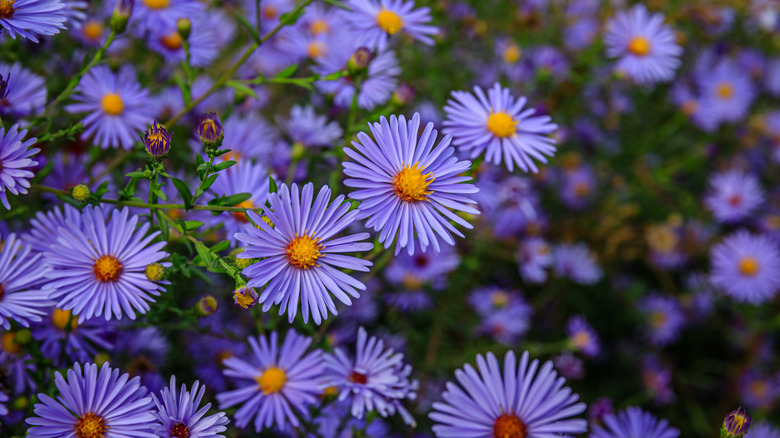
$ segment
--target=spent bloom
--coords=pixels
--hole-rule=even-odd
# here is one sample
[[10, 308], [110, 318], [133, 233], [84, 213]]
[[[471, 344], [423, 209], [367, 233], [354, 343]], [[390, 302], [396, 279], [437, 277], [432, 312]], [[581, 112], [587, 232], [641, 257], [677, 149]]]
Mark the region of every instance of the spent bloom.
[[0, 200], [6, 209], [11, 209], [7, 196], [9, 192], [14, 195], [20, 194], [26, 194], [30, 184], [29, 179], [34, 176], [31, 169], [39, 163], [30, 158], [41, 150], [37, 148], [31, 148], [36, 142], [37, 138], [31, 138], [24, 140], [28, 130], [19, 130], [19, 125], [15, 124], [6, 131], [4, 127], [0, 126]]
[[672, 79], [676, 70], [681, 63], [679, 58], [683, 50], [677, 43], [675, 35], [671, 28], [663, 23], [664, 17], [661, 13], [651, 14], [644, 5], [638, 4], [628, 11], [620, 12], [607, 23], [607, 30], [604, 38], [608, 56], [619, 59], [615, 67], [616, 71], [625, 74], [636, 82], [643, 84], [668, 81]]
[[757, 304], [771, 299], [780, 289], [780, 251], [775, 242], [763, 235], [757, 235], [741, 230], [726, 237], [711, 249], [711, 268], [710, 279], [713, 285], [720, 288], [728, 295], [737, 300]]
[[345, 148], [344, 152], [355, 162], [343, 162], [344, 172], [349, 178], [344, 181], [346, 186], [359, 189], [350, 194], [351, 198], [361, 201], [358, 219], [367, 219], [366, 226], [380, 233], [379, 240], [387, 248], [397, 239], [395, 254], [399, 253], [404, 247], [411, 256], [415, 251], [415, 235], [423, 252], [430, 244], [436, 253], [440, 251], [439, 237], [451, 246], [455, 244], [452, 234], [465, 237], [450, 221], [469, 229], [473, 226], [450, 210], [476, 215], [479, 211], [468, 205], [477, 203], [468, 196], [479, 191], [473, 184], [467, 184], [471, 177], [461, 175], [472, 165], [467, 161], [458, 161], [450, 144], [451, 136], [446, 136], [434, 147], [437, 136], [433, 123], [428, 123], [419, 138], [420, 116], [417, 112], [408, 123], [404, 116], [391, 116], [389, 120], [382, 115], [379, 123], [368, 124], [373, 138], [363, 132], [358, 133], [356, 142], [351, 142], [355, 149]]
[[300, 302], [303, 320], [307, 323], [310, 315], [318, 325], [331, 314], [338, 314], [331, 294], [344, 304], [351, 305], [350, 297], [359, 298], [357, 289], [364, 290], [365, 285], [336, 268], [367, 272], [371, 262], [342, 254], [373, 249], [373, 244], [361, 242], [370, 236], [367, 232], [340, 237], [335, 236], [355, 221], [358, 211], [348, 212], [350, 206], [341, 194], [331, 203], [331, 190], [326, 186], [322, 187], [315, 199], [313, 183], [308, 183], [301, 191], [295, 183], [290, 189], [282, 183], [277, 193], [270, 194], [268, 200], [270, 207], [265, 213], [273, 227], [254, 212], [247, 213], [257, 227], [244, 226], [245, 232], [234, 235], [247, 247], [237, 257], [243, 259], [264, 258], [241, 271], [249, 278], [248, 287], [265, 287], [258, 302], [263, 303], [263, 311], [267, 311], [274, 305], [280, 305], [279, 314], [287, 312], [289, 321], [293, 321], [298, 312]]
[[578, 401], [579, 396], [564, 386], [565, 378], [558, 376], [549, 360], [540, 367], [538, 360], [530, 361], [528, 352], [524, 352], [518, 365], [514, 352], [509, 351], [504, 358], [503, 373], [495, 355], [489, 352], [486, 357], [477, 354], [477, 371], [470, 363], [455, 372], [455, 376], [460, 385], [448, 381], [443, 397], [444, 401], [433, 403], [433, 411], [429, 416], [436, 423], [433, 427], [434, 434], [439, 438], [468, 436], [481, 437], [526, 437], [567, 435], [585, 432], [587, 428], [586, 420], [572, 417], [585, 411], [586, 405]]
[[38, 36], [55, 35], [65, 28], [67, 17], [65, 13], [65, 4], [60, 0], [0, 0], [0, 29], [2, 29], [14, 39], [19, 36], [38, 43]]
[[397, 33], [404, 33], [428, 45], [432, 45], [434, 41], [431, 36], [438, 34], [438, 28], [427, 24], [431, 22], [430, 8], [426, 7], [414, 9], [415, 3], [410, 0], [347, 0], [346, 5], [351, 11], [344, 14], [346, 21], [354, 30], [360, 43], [366, 45], [370, 48], [382, 50], [387, 46], [390, 38]]
[[594, 425], [590, 436], [593, 438], [631, 438], [639, 436], [646, 438], [677, 438], [679, 435], [679, 430], [669, 425], [668, 421], [663, 419], [659, 420], [651, 414], [642, 410], [637, 407], [629, 407], [623, 411], [608, 414], [603, 417], [604, 426], [598, 425]]
[[207, 404], [201, 408], [200, 404], [205, 392], [205, 386], [200, 386], [198, 380], [193, 384], [190, 392], [183, 383], [177, 397], [176, 378], [172, 376], [170, 382], [170, 386], [163, 389], [158, 400], [156, 395], [152, 394], [157, 409], [154, 413], [156, 420], [154, 431], [160, 437], [169, 438], [225, 438], [221, 433], [227, 430], [226, 424], [230, 422], [223, 411], [213, 415], [205, 416], [212, 404]]
[[11, 322], [14, 321], [24, 327], [29, 327], [31, 322], [39, 322], [46, 313], [45, 307], [52, 302], [47, 298], [50, 292], [45, 285], [48, 268], [43, 264], [42, 255], [30, 251], [32, 247], [19, 241], [14, 234], [10, 234], [2, 243], [0, 250], [0, 326], [7, 331], [11, 328]]
[[547, 157], [555, 154], [555, 140], [550, 136], [558, 127], [549, 116], [534, 116], [536, 110], [532, 108], [524, 108], [528, 100], [524, 97], [516, 98], [511, 95], [510, 90], [496, 83], [486, 94], [479, 86], [474, 86], [474, 94], [464, 91], [452, 91], [452, 99], [448, 100], [444, 108], [447, 118], [443, 123], [444, 128], [443, 133], [453, 136], [453, 144], [468, 154], [473, 159], [485, 152], [485, 160], [499, 166], [502, 160], [509, 171], [513, 171], [515, 166], [526, 172], [539, 172], [535, 161], [547, 163]]

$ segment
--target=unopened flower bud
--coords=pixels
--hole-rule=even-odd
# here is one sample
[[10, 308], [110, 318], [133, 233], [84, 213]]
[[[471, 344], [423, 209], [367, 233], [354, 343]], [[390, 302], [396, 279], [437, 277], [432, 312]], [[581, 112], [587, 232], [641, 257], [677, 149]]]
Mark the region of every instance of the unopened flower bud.
[[218, 149], [221, 145], [224, 134], [223, 126], [215, 113], [209, 113], [207, 114], [202, 114], [199, 119], [196, 132], [201, 141], [207, 149]]
[[245, 310], [251, 309], [257, 302], [258, 298], [258, 294], [251, 288], [245, 286], [241, 286], [233, 292], [234, 300], [235, 304]]
[[165, 274], [165, 268], [159, 263], [153, 263], [146, 266], [145, 270], [145, 274], [148, 280], [155, 282], [159, 281], [163, 279]]
[[98, 367], [102, 367], [103, 364], [110, 361], [110, 356], [106, 353], [100, 353], [95, 356], [93, 361]]
[[29, 344], [32, 340], [32, 336], [30, 330], [26, 329], [22, 329], [17, 331], [15, 335], [14, 340], [18, 345], [24, 345]]
[[191, 25], [192, 27], [191, 21], [187, 18], [179, 18], [176, 23], [177, 27], [177, 31], [183, 40], [187, 40], [191, 32]]
[[749, 427], [752, 422], [750, 417], [745, 410], [739, 407], [737, 409], [731, 412], [726, 416], [722, 425], [720, 436], [723, 438], [730, 438], [744, 436], [748, 431]]
[[347, 73], [353, 78], [362, 74], [366, 71], [372, 59], [372, 52], [366, 47], [363, 46], [358, 48], [350, 58], [347, 63]]
[[8, 84], [10, 81], [10, 72], [4, 77], [1, 73], [0, 76], [0, 100], [4, 99], [8, 94], [10, 92], [8, 89]]
[[410, 103], [414, 99], [415, 95], [415, 91], [413, 87], [406, 83], [402, 83], [394, 93], [393, 96], [393, 101], [398, 104], [403, 105]]
[[134, 4], [134, 0], [117, 0], [114, 9], [112, 17], [110, 21], [110, 27], [115, 33], [120, 34], [126, 30], [128, 21], [133, 12]]
[[144, 139], [144, 144], [149, 156], [155, 159], [160, 159], [167, 156], [170, 148], [172, 134], [161, 124], [155, 120], [150, 128], [146, 131]]
[[12, 404], [12, 408], [15, 410], [26, 410], [29, 406], [29, 401], [28, 397], [23, 396], [15, 399], [14, 400]]
[[206, 295], [199, 300], [196, 305], [196, 311], [199, 316], [203, 317], [208, 316], [214, 313], [218, 308], [218, 302], [214, 296], [210, 295]]
[[71, 193], [73, 198], [78, 201], [84, 201], [88, 198], [90, 194], [90, 190], [85, 184], [80, 184], [72, 188]]

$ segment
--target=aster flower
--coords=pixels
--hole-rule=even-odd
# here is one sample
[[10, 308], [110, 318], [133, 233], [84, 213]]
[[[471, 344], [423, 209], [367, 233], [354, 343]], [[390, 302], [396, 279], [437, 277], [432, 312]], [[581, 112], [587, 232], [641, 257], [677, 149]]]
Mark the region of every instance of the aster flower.
[[713, 247], [710, 253], [711, 259], [711, 267], [710, 280], [712, 284], [721, 289], [728, 295], [737, 300], [757, 304], [771, 299], [780, 289], [780, 252], [775, 242], [762, 235], [755, 235], [745, 231], [737, 231], [724, 239]]
[[220, 434], [228, 429], [225, 425], [230, 422], [223, 411], [206, 417], [206, 415], [212, 404], [208, 403], [200, 409], [201, 400], [205, 392], [205, 386], [199, 386], [198, 380], [193, 384], [190, 392], [183, 383], [177, 398], [176, 378], [172, 375], [169, 387], [164, 388], [158, 400], [156, 395], [152, 394], [157, 409], [154, 413], [156, 420], [154, 430], [157, 436], [165, 438], [225, 438]]
[[571, 352], [567, 351], [553, 358], [553, 362], [555, 367], [560, 373], [564, 377], [568, 379], [581, 379], [585, 374], [582, 360]]
[[431, 428], [437, 437], [461, 437], [465, 436], [482, 437], [537, 437], [584, 433], [588, 427], [585, 419], [570, 418], [585, 411], [587, 405], [577, 402], [579, 396], [563, 385], [566, 379], [557, 376], [552, 363], [548, 361], [540, 369], [538, 360], [530, 361], [528, 352], [523, 352], [519, 365], [513, 352], [509, 350], [504, 359], [504, 369], [502, 373], [498, 360], [493, 353], [488, 353], [486, 358], [477, 354], [477, 371], [469, 363], [454, 373], [461, 386], [448, 382], [443, 396], [444, 402], [434, 402], [433, 411], [429, 416], [436, 424]]
[[553, 255], [549, 244], [543, 239], [536, 237], [532, 237], [523, 241], [518, 249], [517, 256], [520, 274], [524, 281], [533, 284], [539, 284], [545, 282], [547, 278], [547, 273], [546, 269], [553, 264]]
[[524, 109], [527, 101], [525, 97], [515, 98], [510, 94], [510, 90], [496, 82], [486, 95], [480, 86], [474, 86], [474, 94], [463, 91], [452, 91], [452, 99], [448, 100], [444, 108], [447, 118], [443, 123], [445, 133], [453, 136], [453, 144], [474, 158], [485, 152], [485, 161], [498, 165], [503, 161], [509, 171], [513, 171], [515, 166], [526, 172], [539, 172], [534, 160], [547, 164], [547, 157], [555, 154], [555, 140], [547, 135], [558, 129], [549, 116], [533, 116], [537, 110], [530, 108]]
[[366, 226], [380, 232], [379, 240], [387, 249], [398, 236], [395, 254], [406, 248], [409, 255], [415, 254], [415, 233], [420, 247], [424, 252], [430, 244], [436, 253], [440, 251], [439, 237], [450, 245], [456, 244], [451, 234], [465, 237], [449, 221], [454, 222], [468, 229], [473, 228], [468, 222], [451, 211], [455, 210], [478, 215], [479, 211], [468, 205], [477, 203], [467, 196], [479, 191], [473, 184], [464, 184], [472, 178], [460, 175], [472, 165], [467, 161], [458, 161], [450, 144], [451, 136], [446, 136], [434, 147], [437, 135], [432, 123], [428, 123], [419, 139], [420, 116], [417, 112], [408, 124], [404, 116], [391, 116], [389, 122], [383, 115], [378, 123], [369, 124], [373, 139], [363, 132], [357, 133], [358, 142], [351, 142], [355, 149], [345, 148], [344, 152], [356, 162], [343, 162], [344, 172], [349, 178], [344, 181], [346, 186], [359, 189], [350, 194], [351, 198], [361, 201], [358, 219], [368, 218]]
[[485, 315], [475, 329], [476, 333], [489, 336], [498, 342], [505, 345], [514, 345], [527, 331], [530, 327], [530, 319], [533, 309], [522, 301], [520, 301]]
[[768, 423], [764, 422], [760, 422], [751, 426], [749, 432], [745, 435], [745, 438], [780, 438], [780, 429], [777, 428]]
[[192, 19], [201, 15], [205, 8], [203, 3], [197, 0], [142, 0], [135, 2], [134, 8], [133, 21], [139, 25], [138, 29], [139, 33], [167, 28], [171, 29], [176, 27], [176, 21], [180, 18], [187, 18]]
[[312, 342], [311, 338], [300, 335], [293, 330], [288, 330], [282, 345], [278, 347], [278, 336], [276, 332], [272, 332], [269, 339], [264, 336], [247, 338], [254, 356], [251, 363], [235, 357], [231, 357], [224, 360], [225, 369], [223, 373], [238, 380], [246, 385], [242, 388], [217, 394], [220, 410], [240, 404], [244, 404], [233, 414], [237, 427], [244, 428], [254, 419], [254, 431], [259, 432], [263, 429], [275, 426], [278, 430], [288, 425], [295, 427], [301, 426], [298, 416], [306, 413], [306, 406], [318, 402], [318, 396], [321, 392], [323, 367], [321, 350], [316, 350], [306, 353]]
[[11, 329], [11, 320], [25, 327], [29, 327], [31, 322], [41, 321], [41, 317], [46, 314], [44, 308], [52, 303], [48, 298], [50, 292], [45, 283], [49, 269], [43, 262], [42, 257], [38, 254], [31, 253], [31, 247], [21, 244], [14, 234], [10, 234], [3, 242], [0, 251], [0, 325], [6, 330]]
[[31, 169], [39, 163], [30, 159], [41, 150], [37, 148], [29, 148], [36, 143], [37, 138], [24, 139], [28, 130], [19, 130], [19, 125], [15, 124], [6, 132], [4, 127], [0, 126], [0, 200], [6, 209], [11, 209], [7, 196], [8, 191], [13, 195], [26, 194], [30, 184], [28, 180], [34, 176]]
[[660, 420], [649, 413], [644, 411], [637, 407], [628, 407], [626, 410], [611, 414], [607, 414], [603, 419], [604, 426], [594, 425], [590, 436], [593, 438], [632, 438], [637, 436], [641, 436], [647, 438], [677, 438], [679, 435], [679, 430], [670, 426], [666, 420]]
[[[243, 193], [249, 193], [251, 197], [234, 206], [250, 209], [264, 208], [267, 199], [269, 195], [269, 178], [266, 168], [261, 163], [254, 164], [246, 159], [221, 173], [214, 184], [210, 187], [209, 192], [217, 197], [233, 195]], [[223, 224], [226, 236], [234, 246], [237, 242], [236, 234], [242, 231], [244, 226], [250, 222], [247, 216], [244, 212], [224, 212], [216, 216], [210, 215], [206, 221], [214, 225]]]
[[569, 319], [566, 331], [570, 344], [575, 350], [579, 351], [588, 356], [594, 357], [598, 355], [601, 349], [598, 336], [591, 326], [587, 322], [584, 317], [578, 315]]
[[[220, 10], [210, 10], [196, 17], [191, 17], [191, 31], [187, 41], [189, 45], [190, 57], [190, 64], [194, 67], [206, 67], [218, 56], [226, 41], [231, 41], [235, 32], [235, 26]], [[149, 47], [162, 55], [165, 62], [174, 66], [187, 58], [184, 48], [184, 43], [178, 31], [177, 25], [152, 29], [148, 37]]]
[[662, 364], [655, 355], [650, 354], [646, 357], [642, 363], [641, 378], [642, 384], [648, 394], [652, 396], [653, 401], [658, 404], [667, 404], [674, 400], [675, 396], [672, 386], [672, 371], [669, 367]]
[[142, 314], [149, 310], [148, 303], [164, 289], [161, 285], [148, 280], [145, 275], [145, 266], [159, 261], [169, 255], [162, 250], [166, 242], [151, 243], [160, 231], [145, 236], [150, 226], [147, 222], [136, 229], [140, 217], [134, 215], [130, 216], [127, 208], [112, 212], [108, 222], [100, 208], [87, 208], [82, 211], [82, 228], [67, 220], [67, 227], [58, 228], [56, 242], [45, 255], [46, 262], [54, 269], [48, 274], [51, 288], [57, 289], [49, 295], [60, 309], [73, 311], [80, 324], [93, 316], [104, 315], [105, 319], [121, 318], [125, 315], [134, 320], [137, 312]]
[[125, 328], [119, 332], [119, 336], [114, 346], [112, 358], [118, 363], [126, 364], [125, 369], [131, 377], [139, 377], [142, 385], [152, 392], [162, 391], [166, 383], [166, 379], [162, 376], [160, 368], [164, 365], [170, 351], [170, 343], [164, 334], [157, 327], [145, 327], [138, 329], [131, 329]]
[[35, 325], [32, 330], [32, 336], [41, 343], [41, 351], [44, 357], [52, 360], [58, 367], [67, 367], [66, 363], [73, 361], [80, 362], [87, 362], [96, 355], [99, 349], [104, 351], [112, 349], [113, 344], [110, 340], [114, 331], [113, 327], [95, 318], [90, 319], [81, 324], [77, 322], [78, 317], [74, 316], [70, 311], [52, 307], [43, 323]]
[[291, 110], [289, 119], [278, 118], [277, 121], [293, 143], [297, 143], [307, 147], [330, 147], [341, 138], [343, 131], [336, 121], [329, 122], [325, 116], [320, 116], [315, 113], [313, 107], [309, 106], [303, 107], [296, 105]]
[[648, 323], [648, 336], [652, 344], [659, 346], [667, 345], [677, 339], [680, 330], [685, 322], [685, 317], [680, 305], [674, 297], [654, 294], [641, 299], [638, 303], [638, 308], [647, 315]]
[[0, 416], [4, 416], [8, 414], [9, 411], [5, 405], [9, 400], [9, 397], [3, 391], [3, 389], [1, 385], [0, 388]]
[[426, 283], [436, 290], [440, 290], [446, 287], [448, 274], [456, 269], [460, 262], [460, 257], [454, 247], [442, 247], [440, 252], [436, 253], [430, 247], [424, 251], [418, 251], [413, 255], [403, 253], [393, 259], [384, 272], [384, 276], [391, 284], [401, 286], [411, 290], [422, 288]]
[[8, 115], [16, 117], [24, 117], [32, 115], [38, 115], [42, 110], [46, 104], [47, 94], [44, 78], [23, 67], [19, 62], [10, 65], [4, 63], [0, 63], [0, 73], [7, 84], [5, 88], [6, 95], [0, 95], [0, 115]]
[[753, 101], [756, 96], [756, 90], [746, 70], [740, 65], [736, 65], [731, 61], [726, 59], [717, 63], [714, 67], [705, 65], [698, 70], [697, 78], [700, 85], [702, 97], [702, 105], [708, 107], [716, 121], [735, 122], [741, 120], [746, 116]]
[[733, 223], [749, 217], [764, 201], [764, 193], [757, 178], [752, 174], [743, 172], [739, 170], [732, 170], [711, 175], [709, 187], [709, 192], [704, 201], [706, 206], [713, 214], [718, 221], [724, 223]]
[[19, 36], [38, 43], [38, 36], [55, 35], [65, 28], [64, 24], [67, 19], [65, 12], [65, 4], [60, 0], [0, 0], [0, 30], [4, 30], [14, 39]]
[[415, 39], [429, 45], [433, 44], [432, 35], [438, 34], [438, 28], [427, 24], [431, 22], [430, 8], [426, 7], [413, 9], [415, 5], [414, 1], [395, 0], [347, 0], [346, 5], [351, 11], [344, 14], [345, 19], [354, 30], [361, 44], [367, 45], [371, 49], [377, 48], [382, 51], [388, 44], [389, 38], [399, 32], [408, 34]]
[[608, 21], [604, 41], [607, 48], [607, 56], [614, 58], [620, 58], [615, 66], [617, 71], [625, 74], [636, 82], [642, 84], [668, 81], [672, 79], [676, 70], [680, 64], [679, 58], [683, 50], [677, 43], [675, 35], [672, 29], [664, 24], [664, 15], [659, 13], [655, 14], [649, 13], [644, 5], [638, 4], [628, 11], [621, 12]]
[[330, 204], [331, 189], [324, 185], [315, 199], [313, 184], [308, 182], [300, 193], [296, 183], [290, 188], [283, 184], [277, 193], [270, 194], [268, 201], [271, 208], [265, 213], [273, 227], [253, 212], [248, 212], [249, 216], [258, 227], [245, 226], [245, 232], [236, 234], [235, 238], [247, 245], [246, 249], [237, 257], [243, 259], [264, 258], [241, 271], [249, 278], [248, 287], [266, 286], [259, 299], [264, 311], [268, 311], [272, 305], [280, 304], [279, 315], [287, 311], [290, 323], [297, 314], [300, 300], [303, 320], [305, 324], [311, 315], [315, 323], [319, 324], [328, 317], [328, 312], [338, 314], [331, 294], [344, 304], [351, 305], [350, 297], [359, 298], [358, 289], [365, 289], [364, 284], [334, 268], [349, 269], [366, 272], [372, 263], [358, 258], [341, 254], [372, 249], [374, 244], [359, 242], [369, 237], [369, 233], [360, 233], [338, 238], [333, 237], [354, 222], [358, 211], [347, 212], [351, 204], [344, 202], [344, 196], [340, 195]]
[[479, 315], [483, 316], [487, 316], [506, 308], [513, 307], [521, 307], [526, 308], [529, 315], [532, 310], [525, 302], [520, 291], [493, 286], [477, 288], [469, 294], [468, 300], [469, 304], [474, 308]]
[[589, 250], [586, 244], [582, 243], [575, 244], [562, 244], [554, 246], [553, 251], [553, 255], [554, 261], [553, 265], [555, 274], [564, 277], [566, 277], [577, 283], [588, 285], [596, 283], [601, 279], [603, 272], [597, 263], [594, 256]]
[[135, 72], [133, 68], [125, 66], [115, 75], [108, 66], [95, 66], [83, 77], [76, 89], [79, 94], [73, 95], [77, 103], [66, 106], [66, 110], [71, 113], [88, 113], [82, 121], [85, 127], [82, 138], [94, 137], [94, 143], [104, 149], [118, 147], [131, 149], [150, 121], [151, 117], [147, 90], [143, 89], [137, 81]]
[[27, 431], [30, 438], [50, 438], [74, 433], [78, 437], [93, 437], [116, 438], [131, 436], [135, 438], [157, 438], [149, 429], [149, 425], [155, 420], [152, 414], [153, 401], [137, 377], [130, 380], [127, 374], [119, 375], [119, 370], [110, 368], [107, 362], [100, 369], [94, 364], [85, 364], [83, 372], [80, 364], [76, 363], [67, 373], [67, 381], [59, 372], [55, 372], [55, 384], [60, 393], [56, 400], [45, 394], [37, 394], [42, 403], [36, 403], [34, 410], [36, 416], [25, 419], [27, 423], [33, 426]]
[[324, 362], [327, 369], [328, 384], [337, 387], [339, 391], [338, 401], [349, 400], [351, 416], [360, 419], [368, 412], [375, 410], [383, 417], [387, 417], [398, 412], [407, 425], [417, 425], [414, 419], [401, 403], [406, 399], [412, 400], [416, 399], [417, 381], [410, 381], [411, 366], [403, 363], [404, 355], [384, 346], [384, 342], [373, 336], [369, 339], [365, 328], [359, 327], [354, 360], [341, 348], [335, 349], [334, 353], [324, 355]]

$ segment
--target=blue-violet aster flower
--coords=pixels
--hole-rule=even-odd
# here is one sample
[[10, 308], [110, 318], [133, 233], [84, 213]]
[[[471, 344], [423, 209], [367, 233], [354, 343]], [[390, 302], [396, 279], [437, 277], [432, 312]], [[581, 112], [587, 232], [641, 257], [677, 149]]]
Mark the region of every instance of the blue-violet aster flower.
[[5, 30], [14, 40], [17, 35], [38, 43], [38, 36], [59, 34], [60, 30], [65, 29], [65, 23], [67, 19], [65, 12], [65, 4], [60, 0], [0, 0], [0, 30]]
[[52, 303], [48, 298], [50, 291], [46, 285], [46, 276], [49, 270], [44, 263], [41, 255], [31, 252], [29, 245], [24, 245], [11, 233], [3, 242], [0, 251], [0, 325], [6, 330], [11, 329], [11, 320], [25, 327], [29, 327], [30, 323], [41, 321], [41, 317], [46, 314], [46, 306]]
[[9, 115], [15, 117], [24, 117], [32, 115], [38, 115], [42, 110], [46, 104], [47, 94], [44, 78], [23, 67], [19, 62], [10, 65], [4, 63], [0, 63], [0, 75], [3, 79], [0, 82], [5, 81], [5, 96], [0, 92], [0, 115]]
[[394, 0], [348, 0], [345, 5], [352, 10], [344, 13], [344, 17], [347, 22], [354, 30], [355, 36], [361, 43], [373, 49], [377, 47], [380, 51], [387, 46], [389, 38], [398, 33], [405, 33], [417, 40], [429, 45], [433, 44], [432, 35], [438, 34], [438, 28], [427, 24], [431, 22], [430, 8], [424, 7], [413, 9], [415, 5], [414, 1]]
[[730, 235], [725, 238], [711, 249], [711, 268], [710, 281], [734, 299], [756, 304], [769, 300], [780, 290], [780, 251], [775, 242], [763, 235], [755, 235], [743, 230]]
[[183, 383], [177, 397], [176, 378], [172, 376], [170, 382], [170, 386], [163, 389], [158, 400], [156, 395], [152, 394], [157, 409], [154, 413], [156, 420], [154, 431], [159, 437], [166, 438], [225, 438], [221, 433], [227, 430], [226, 424], [230, 422], [223, 411], [206, 417], [211, 404], [200, 407], [201, 401], [205, 392], [205, 386], [200, 386], [198, 380], [193, 384], [190, 392]]
[[747, 218], [764, 202], [764, 191], [755, 175], [737, 170], [730, 170], [713, 174], [710, 179], [709, 192], [705, 198], [704, 202], [707, 208], [711, 211], [716, 220], [722, 223], [735, 223]]
[[30, 185], [29, 179], [34, 176], [31, 169], [39, 163], [30, 158], [41, 150], [39, 148], [29, 148], [36, 143], [37, 138], [24, 139], [28, 130], [19, 130], [19, 124], [14, 124], [7, 131], [0, 125], [0, 200], [5, 208], [10, 210], [10, 204], [7, 197], [8, 192], [14, 195], [27, 193], [27, 189]]
[[642, 410], [637, 407], [630, 407], [622, 411], [612, 414], [607, 414], [603, 419], [604, 426], [594, 425], [590, 438], [631, 438], [640, 436], [644, 438], [677, 438], [679, 435], [679, 430], [669, 425], [668, 421], [663, 419], [659, 420], [651, 414]]

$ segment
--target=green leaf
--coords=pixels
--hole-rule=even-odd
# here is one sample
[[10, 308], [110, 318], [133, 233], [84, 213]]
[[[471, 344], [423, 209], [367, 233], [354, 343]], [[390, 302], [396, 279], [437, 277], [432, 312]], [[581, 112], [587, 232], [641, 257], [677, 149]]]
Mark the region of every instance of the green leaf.
[[236, 164], [236, 162], [234, 161], [224, 161], [214, 166], [214, 171], [217, 172], [228, 168]]
[[212, 184], [214, 183], [218, 176], [218, 174], [213, 174], [208, 177], [204, 182], [201, 187], [203, 191], [204, 191], [211, 187]]
[[218, 253], [223, 251], [229, 248], [231, 242], [227, 241], [222, 241], [211, 247], [211, 251], [214, 253]]
[[280, 18], [280, 22], [283, 26], [295, 24], [305, 11], [305, 8], [301, 8], [287, 13], [281, 14]]
[[185, 226], [187, 231], [193, 230], [198, 228], [204, 225], [204, 223], [199, 221], [185, 221]]
[[192, 205], [192, 195], [188, 186], [185, 182], [179, 179], [175, 178], [171, 178], [171, 180], [181, 196], [186, 210], [190, 209]]
[[158, 197], [164, 201], [167, 201], [166, 196], [163, 191], [159, 188], [155, 188], [153, 191]]
[[228, 80], [226, 84], [228, 86], [243, 94], [251, 96], [257, 99], [259, 98], [258, 94], [249, 86], [241, 82], [234, 80]]
[[212, 253], [201, 243], [197, 243], [195, 246], [196, 251], [206, 266], [210, 266], [214, 261], [214, 257]]
[[164, 213], [160, 210], [155, 210], [155, 212], [159, 222], [162, 240], [167, 242], [169, 238], [169, 228], [168, 223], [164, 217], [163, 218]]
[[134, 171], [136, 172], [132, 172], [125, 174], [126, 177], [133, 178], [144, 178], [146, 177], [146, 173], [144, 172]]
[[274, 180], [273, 176], [269, 176], [269, 193], [276, 193], [278, 190], [277, 184], [275, 178]]
[[249, 31], [255, 41], [259, 43], [260, 42], [260, 38], [256, 30], [243, 14], [239, 13], [235, 13], [235, 17], [244, 28]]
[[287, 78], [293, 75], [299, 66], [296, 64], [294, 64], [289, 66], [276, 75], [276, 79], [283, 78]]
[[252, 196], [251, 193], [241, 193], [219, 198], [218, 205], [227, 206], [236, 206], [242, 202], [246, 201]]
[[102, 183], [101, 184], [95, 192], [95, 195], [99, 198], [101, 197], [108, 192], [108, 180], [107, 180]]

